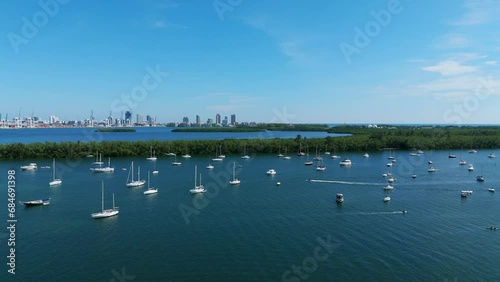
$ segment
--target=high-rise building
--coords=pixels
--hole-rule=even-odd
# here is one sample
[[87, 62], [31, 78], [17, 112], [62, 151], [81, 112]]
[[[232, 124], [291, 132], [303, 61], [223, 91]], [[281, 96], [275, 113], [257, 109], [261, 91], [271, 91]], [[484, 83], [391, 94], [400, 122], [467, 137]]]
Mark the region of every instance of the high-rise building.
[[213, 123], [213, 119], [209, 118], [207, 120], [207, 124], [210, 125], [214, 124]]
[[216, 114], [215, 124], [216, 123], [217, 124], [221, 124], [221, 118], [220, 114]]
[[231, 125], [236, 125], [236, 116], [237, 115], [233, 114], [231, 116]]
[[130, 111], [126, 111], [125, 114], [125, 124], [131, 124], [132, 120], [132, 112]]
[[189, 124], [189, 117], [183, 117], [183, 123]]
[[226, 126], [228, 125], [228, 118], [229, 117], [225, 116], [222, 122], [223, 125]]
[[196, 123], [198, 126], [202, 124], [201, 123], [200, 116], [198, 115], [196, 115]]
[[136, 123], [138, 124], [142, 124], [144, 123], [143, 116], [139, 114], [137, 114], [136, 117]]

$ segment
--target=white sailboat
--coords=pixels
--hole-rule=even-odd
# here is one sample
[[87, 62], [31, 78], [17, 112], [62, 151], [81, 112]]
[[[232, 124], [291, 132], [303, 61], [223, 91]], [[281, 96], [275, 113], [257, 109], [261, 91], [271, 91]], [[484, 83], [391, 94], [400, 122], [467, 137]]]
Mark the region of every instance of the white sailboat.
[[212, 159], [212, 161], [217, 162], [222, 162], [223, 160], [223, 158], [219, 157], [218, 152], [217, 146], [216, 149], [215, 158]]
[[280, 148], [281, 150], [281, 146], [279, 146], [279, 151], [277, 155], [277, 157], [282, 157], [285, 155], [281, 154]]
[[49, 182], [49, 186], [56, 186], [62, 184], [62, 180], [61, 179], [57, 179], [56, 176], [55, 159], [54, 157], [53, 162], [53, 171], [52, 180], [53, 181]]
[[156, 168], [156, 162], [154, 162], [154, 166], [152, 174], [153, 173], [154, 174], [158, 174], [159, 172]]
[[150, 152], [150, 157], [147, 158], [147, 160], [152, 161], [156, 161], [157, 159], [157, 157], [155, 155], [155, 149], [154, 151], [151, 145]]
[[246, 152], [246, 147], [244, 147], [244, 155], [240, 157], [243, 159], [250, 159], [250, 155], [249, 157]]
[[240, 184], [240, 180], [236, 178], [235, 177], [235, 162], [233, 162], [233, 180], [229, 181], [229, 184], [233, 185], [237, 185]]
[[158, 191], [158, 189], [154, 187], [150, 187], [150, 174], [148, 170], [148, 186], [147, 190], [142, 193], [145, 195], [156, 194]]
[[291, 156], [288, 156], [287, 153], [287, 149], [285, 146], [285, 154], [283, 158], [285, 160], [290, 160], [291, 158]]
[[102, 161], [102, 154], [99, 154], [97, 151], [96, 153], [96, 161], [91, 164], [94, 165], [100, 165], [105, 164]]
[[113, 192], [113, 205], [112, 209], [104, 209], [104, 182], [102, 182], [102, 197], [101, 195], [102, 201], [102, 208], [100, 212], [92, 213], [91, 216], [92, 218], [96, 219], [109, 217], [117, 215], [119, 213], [118, 208], [119, 207], [115, 207], [114, 194]]
[[[131, 169], [129, 172], [126, 185], [128, 187], [137, 187], [142, 186], [144, 185], [146, 181], [140, 179], [140, 167], [138, 167], [138, 176], [137, 180], [134, 180], [134, 175], [133, 177], [134, 171], [133, 160], [131, 164]], [[131, 178], [130, 180], [129, 182], [129, 178]]]
[[182, 163], [177, 161], [176, 155], [174, 155], [174, 159], [175, 158], [173, 163], [172, 161], [172, 165], [177, 166], [182, 165], [180, 164]]
[[194, 188], [189, 190], [191, 194], [195, 194], [202, 193], [206, 192], [203, 185], [200, 184], [199, 187], [196, 182], [197, 182], [197, 165], [195, 165], [195, 173], [194, 184]]
[[108, 157], [108, 166], [103, 168], [101, 164], [99, 167], [91, 168], [89, 169], [92, 171], [96, 173], [103, 172], [114, 172], [114, 168], [110, 166], [110, 157]]

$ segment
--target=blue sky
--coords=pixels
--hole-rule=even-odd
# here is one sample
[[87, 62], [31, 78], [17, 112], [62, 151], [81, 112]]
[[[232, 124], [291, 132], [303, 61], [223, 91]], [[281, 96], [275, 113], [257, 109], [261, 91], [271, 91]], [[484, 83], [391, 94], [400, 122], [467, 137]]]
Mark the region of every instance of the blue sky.
[[500, 1], [491, 0], [433, 1], [389, 0], [317, 1], [212, 0], [208, 1], [180, 0], [110, 1], [43, 0], [39, 1], [1, 1], [0, 31], [3, 36], [0, 46], [0, 84], [1, 94], [0, 113], [15, 117], [20, 111], [22, 116], [34, 114], [45, 119], [51, 114], [67, 120], [87, 118], [93, 109], [96, 119], [104, 119], [111, 110], [116, 118], [124, 108], [136, 114], [156, 116], [160, 122], [179, 121], [187, 115], [192, 121], [198, 113], [204, 122], [218, 113], [229, 116], [234, 113], [239, 121], [278, 122], [365, 123], [404, 123], [457, 124], [500, 123], [500, 112], [496, 106], [500, 104], [500, 33], [499, 27]]

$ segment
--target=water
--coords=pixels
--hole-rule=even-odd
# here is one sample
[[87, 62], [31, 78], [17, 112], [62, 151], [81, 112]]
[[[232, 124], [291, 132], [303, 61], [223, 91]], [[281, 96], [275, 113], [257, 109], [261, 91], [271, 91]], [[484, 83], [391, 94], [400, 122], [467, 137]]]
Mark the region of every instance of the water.
[[45, 128], [23, 129], [8, 129], [0, 130], [0, 144], [4, 144], [18, 142], [26, 143], [41, 142], [59, 142], [68, 141], [75, 142], [80, 141], [84, 142], [95, 141], [129, 141], [152, 140], [201, 140], [206, 139], [210, 140], [235, 139], [253, 139], [258, 138], [262, 139], [281, 138], [295, 138], [299, 133], [302, 137], [313, 138], [323, 138], [329, 136], [345, 136], [350, 134], [331, 134], [324, 132], [277, 131], [259, 132], [172, 132], [173, 128], [167, 127], [137, 127], [135, 132], [111, 132], [101, 133], [95, 132], [96, 128]]
[[[475, 172], [467, 172], [467, 166], [459, 166], [458, 159], [448, 159], [448, 152], [435, 152], [431, 155], [438, 172], [427, 173], [428, 155], [412, 158], [408, 152], [396, 152], [397, 161], [391, 171], [396, 178], [389, 203], [383, 203], [385, 179], [381, 175], [391, 170], [387, 165], [389, 152], [371, 152], [369, 158], [363, 158], [361, 153], [344, 153], [342, 157], [350, 157], [354, 164], [350, 167], [339, 167], [338, 161], [325, 155], [326, 172], [317, 172], [314, 166], [304, 166], [306, 157], [292, 156], [292, 160], [284, 160], [271, 155], [254, 155], [247, 161], [235, 155], [226, 157], [223, 163], [211, 162], [215, 167], [210, 173], [205, 167], [209, 162], [208, 156], [195, 156], [190, 159], [177, 159], [183, 163], [178, 168], [171, 165], [173, 159], [165, 156], [159, 157], [156, 167], [160, 174], [151, 175], [151, 185], [160, 188], [157, 195], [143, 196], [144, 188], [127, 188], [125, 184], [131, 163], [141, 167], [141, 178], [147, 178], [147, 171], [153, 170], [153, 163], [142, 159], [120, 158], [110, 159], [116, 171], [110, 174], [93, 174], [88, 170], [93, 159], [84, 159], [74, 163], [58, 160], [58, 174], [63, 180], [61, 187], [49, 188], [52, 169], [41, 169], [31, 172], [17, 170], [28, 161], [0, 161], [1, 182], [6, 182], [7, 169], [16, 168], [17, 188], [16, 201], [33, 200], [48, 197], [52, 198], [50, 205], [27, 208], [18, 204], [16, 238], [16, 277], [6, 273], [6, 242], [2, 240], [3, 274], [11, 281], [120, 281], [292, 281], [300, 275], [310, 281], [393, 281], [492, 281], [500, 277], [500, 231], [490, 231], [485, 227], [499, 225], [500, 201], [498, 194], [486, 191], [490, 186], [500, 188], [496, 160], [485, 157], [491, 151], [463, 155], [469, 163], [474, 163]], [[116, 217], [98, 220], [91, 219], [90, 214], [101, 209], [101, 180], [105, 182], [105, 208], [111, 207], [113, 192], [121, 213]], [[208, 193], [193, 196], [187, 191], [193, 187], [195, 164]], [[239, 186], [226, 185], [232, 176], [234, 160], [237, 176], [242, 182]], [[335, 201], [335, 193], [343, 193], [346, 201], [340, 206]], [[473, 194], [466, 199], [460, 198], [460, 190], [474, 190]], [[39, 166], [52, 165], [52, 160], [36, 160]], [[275, 176], [266, 176], [266, 171], [272, 168], [278, 172]], [[474, 178], [481, 173], [486, 181], [480, 184]], [[294, 274], [293, 265], [302, 267], [302, 273]], [[1, 238], [7, 238], [6, 228], [2, 228]], [[7, 207], [6, 194], [1, 202]], [[8, 219], [5, 207], [2, 218]], [[411, 179], [415, 167], [417, 178]]]

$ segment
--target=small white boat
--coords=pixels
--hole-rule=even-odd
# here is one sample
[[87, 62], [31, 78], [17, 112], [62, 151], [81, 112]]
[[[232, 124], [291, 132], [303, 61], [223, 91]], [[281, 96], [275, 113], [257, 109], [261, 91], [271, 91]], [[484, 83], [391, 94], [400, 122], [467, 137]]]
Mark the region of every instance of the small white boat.
[[187, 154], [182, 155], [182, 158], [191, 158], [191, 155], [186, 153]]
[[205, 167], [208, 169], [212, 169], [215, 167], [213, 165], [209, 164]]
[[117, 215], [119, 213], [118, 208], [119, 207], [115, 207], [114, 194], [113, 192], [113, 205], [112, 209], [104, 209], [104, 182], [102, 182], [102, 197], [101, 195], [102, 201], [102, 208], [101, 212], [92, 213], [91, 216], [92, 218], [97, 219], [109, 217]]
[[468, 171], [474, 171], [474, 168], [472, 164], [469, 164]]
[[232, 185], [237, 185], [241, 183], [241, 181], [235, 177], [235, 162], [233, 162], [233, 179], [229, 181], [229, 184]]
[[331, 155], [331, 157], [330, 155], [331, 159], [337, 159], [342, 158], [340, 156], [336, 155]]
[[488, 154], [488, 158], [496, 158], [496, 157], [495, 153], [490, 153], [492, 154]]
[[470, 190], [462, 190], [461, 192], [461, 196], [465, 198], [466, 197], [472, 194], [474, 192]]
[[156, 194], [158, 192], [158, 188], [152, 187], [150, 187], [150, 175], [148, 171], [148, 186], [147, 190], [146, 190], [142, 193], [145, 195]]
[[36, 163], [30, 163], [29, 165], [25, 165], [20, 167], [21, 170], [34, 170], [38, 168]]
[[438, 169], [431, 166], [428, 168], [428, 172], [436, 172]]
[[282, 184], [279, 182], [277, 182], [276, 185], [279, 186]]
[[338, 203], [342, 203], [344, 202], [344, 198], [343, 194], [339, 193], [337, 193], [336, 196], [336, 202]]
[[417, 154], [423, 154], [425, 153], [421, 150], [417, 150]]
[[412, 174], [412, 178], [417, 178], [417, 175], [416, 174]]
[[275, 175], [277, 173], [274, 169], [270, 169], [265, 173], [268, 175]]
[[384, 202], [388, 202], [392, 199], [388, 196], [387, 196], [386, 197], [385, 196], [383, 200]]
[[385, 173], [381, 175], [384, 177], [387, 177], [388, 175], [389, 174]]
[[472, 149], [467, 152], [473, 154], [477, 153], [477, 150]]
[[484, 182], [484, 177], [482, 176], [477, 176], [476, 179], [478, 182]]
[[326, 166], [324, 165], [318, 165], [316, 168], [317, 171], [325, 171], [326, 170]]
[[463, 165], [467, 164], [466, 160], [461, 159], [459, 163], [459, 165]]
[[309, 160], [305, 162], [304, 165], [308, 166], [314, 164], [312, 163], [314, 162]]
[[347, 158], [342, 161], [338, 163], [340, 164], [338, 165], [343, 166], [351, 166], [352, 164], [351, 160]]
[[394, 176], [390, 175], [389, 174], [387, 181], [389, 182], [387, 183], [392, 183], [396, 180]]
[[173, 163], [172, 161], [172, 165], [176, 166], [180, 166], [181, 164], [181, 162], [178, 162], [176, 158], [176, 155], [174, 155], [175, 159]]
[[495, 189], [492, 187], [487, 190], [490, 192], [495, 192]]
[[368, 152], [367, 154], [366, 152], [363, 156], [364, 158], [368, 158], [369, 156]]
[[383, 187], [385, 191], [386, 190], [391, 190], [395, 188], [391, 185], [389, 184], [388, 184]]
[[283, 159], [285, 160], [289, 160], [292, 158], [289, 156], [284, 156]]
[[394, 165], [392, 164], [394, 163], [390, 162], [386, 164], [387, 167], [391, 167]]

